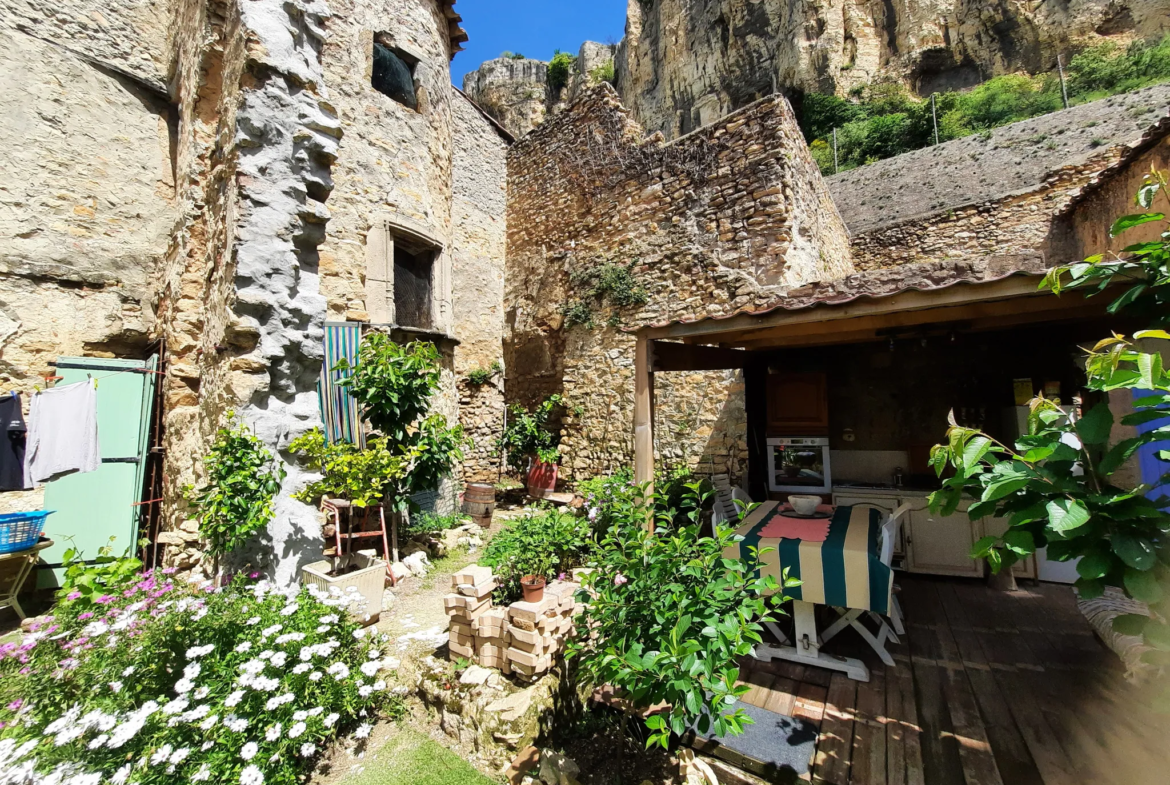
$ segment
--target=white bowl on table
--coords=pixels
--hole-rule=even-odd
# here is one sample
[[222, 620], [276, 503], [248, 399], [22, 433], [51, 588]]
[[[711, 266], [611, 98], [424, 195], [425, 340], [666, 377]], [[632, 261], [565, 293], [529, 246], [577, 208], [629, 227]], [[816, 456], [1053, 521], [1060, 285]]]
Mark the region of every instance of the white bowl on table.
[[813, 515], [821, 503], [821, 497], [813, 495], [789, 495], [788, 501], [794, 512], [799, 515], [808, 516]]

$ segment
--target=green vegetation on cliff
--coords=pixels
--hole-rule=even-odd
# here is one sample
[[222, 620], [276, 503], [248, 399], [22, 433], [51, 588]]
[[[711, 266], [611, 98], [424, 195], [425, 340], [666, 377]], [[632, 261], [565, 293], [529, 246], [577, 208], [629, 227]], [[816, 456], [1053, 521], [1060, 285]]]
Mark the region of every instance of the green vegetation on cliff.
[[[913, 97], [900, 84], [880, 83], [864, 87], [849, 99], [823, 94], [805, 95], [799, 124], [824, 175], [834, 173], [832, 130], [837, 128], [838, 164], [841, 171], [931, 145], [935, 141], [931, 102]], [[949, 91], [935, 95], [939, 142], [987, 131], [993, 128], [1062, 109], [1061, 85], [1056, 72], [1038, 76], [1012, 75], [998, 76], [966, 92]], [[1136, 41], [1125, 49], [1110, 41], [1089, 48], [1074, 56], [1065, 68], [1069, 103], [1078, 104], [1170, 80], [1170, 34], [1157, 41]]]

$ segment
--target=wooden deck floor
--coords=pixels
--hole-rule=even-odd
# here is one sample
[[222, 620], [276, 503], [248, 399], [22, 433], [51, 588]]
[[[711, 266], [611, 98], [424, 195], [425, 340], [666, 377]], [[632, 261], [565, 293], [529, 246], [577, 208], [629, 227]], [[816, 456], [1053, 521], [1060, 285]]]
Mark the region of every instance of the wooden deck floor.
[[1077, 610], [1070, 587], [1022, 581], [1019, 593], [994, 592], [978, 581], [935, 579], [898, 574], [908, 633], [899, 645], [890, 647], [897, 665], [887, 669], [851, 630], [828, 643], [827, 651], [861, 657], [871, 667], [872, 681], [863, 684], [825, 670], [781, 662], [746, 661], [742, 679], [752, 687], [745, 701], [781, 713], [800, 716], [818, 724], [820, 733], [812, 768], [812, 782], [835, 785], [1165, 785], [1170, 782], [1170, 719], [1142, 707], [1141, 696], [1122, 678], [1121, 662], [1098, 641]]

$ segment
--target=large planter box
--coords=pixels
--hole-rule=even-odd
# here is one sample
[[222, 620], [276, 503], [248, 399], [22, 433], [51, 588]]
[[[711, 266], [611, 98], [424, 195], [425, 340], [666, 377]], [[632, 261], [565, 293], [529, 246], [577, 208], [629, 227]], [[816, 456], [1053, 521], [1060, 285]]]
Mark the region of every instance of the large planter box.
[[[302, 580], [305, 586], [314, 585], [327, 592], [334, 588], [346, 594], [352, 586], [367, 601], [363, 610], [351, 609], [351, 616], [364, 625], [376, 623], [380, 619], [386, 572], [385, 562], [377, 557], [375, 551], [369, 550], [343, 556], [335, 560], [322, 560], [302, 567]], [[337, 570], [343, 570], [351, 566], [357, 566], [356, 570], [332, 577], [329, 573], [335, 570], [335, 561]]]

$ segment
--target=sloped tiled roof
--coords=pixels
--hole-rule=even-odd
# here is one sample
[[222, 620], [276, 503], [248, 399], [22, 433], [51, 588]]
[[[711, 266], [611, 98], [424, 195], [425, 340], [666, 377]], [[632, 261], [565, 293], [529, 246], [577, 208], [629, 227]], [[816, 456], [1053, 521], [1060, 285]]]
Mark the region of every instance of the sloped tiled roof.
[[1060, 168], [1084, 164], [1114, 148], [1135, 145], [1150, 128], [1170, 113], [1170, 83], [1119, 95], [994, 129], [991, 133], [974, 135], [893, 157], [826, 178], [833, 198], [852, 235], [862, 234], [916, 218], [1032, 191], [1043, 185], [1047, 177]]
[[1037, 255], [998, 260], [992, 264], [984, 260], [943, 261], [916, 263], [865, 271], [831, 281], [816, 282], [790, 291], [772, 303], [758, 308], [747, 308], [721, 315], [681, 319], [648, 325], [651, 329], [700, 322], [719, 322], [742, 316], [762, 316], [781, 311], [797, 311], [820, 307], [842, 306], [862, 299], [877, 300], [908, 292], [933, 292], [959, 285], [976, 285], [994, 283], [1015, 276], [1025, 276], [1039, 279], [1046, 271], [1042, 256]]

